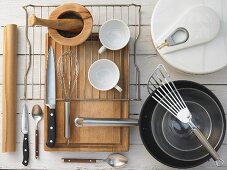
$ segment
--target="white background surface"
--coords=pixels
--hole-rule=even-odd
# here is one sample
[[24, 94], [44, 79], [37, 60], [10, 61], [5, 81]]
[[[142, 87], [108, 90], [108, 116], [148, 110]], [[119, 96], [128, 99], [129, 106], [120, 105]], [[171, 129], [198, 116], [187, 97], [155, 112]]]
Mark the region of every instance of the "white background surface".
[[[30, 130], [29, 134], [30, 140], [30, 162], [27, 168], [21, 164], [22, 160], [22, 147], [23, 135], [21, 132], [21, 116], [23, 101], [19, 100], [23, 95], [23, 79], [25, 67], [24, 55], [25, 51], [21, 44], [24, 44], [24, 36], [25, 16], [22, 7], [23, 5], [32, 4], [47, 4], [46, 0], [41, 0], [37, 1], [33, 0], [8, 0], [6, 1], [0, 0], [0, 25], [3, 26], [9, 23], [16, 23], [19, 27], [19, 31], [18, 68], [17, 89], [18, 93], [17, 98], [17, 151], [14, 153], [2, 153], [0, 148], [0, 168], [3, 169], [54, 169], [76, 169], [80, 170], [91, 169], [107, 169], [106, 165], [101, 163], [95, 164], [66, 164], [62, 162], [61, 158], [66, 157], [95, 158], [106, 158], [110, 153], [91, 153], [69, 152], [46, 152], [43, 150], [44, 146], [43, 131], [43, 119], [40, 125], [40, 159], [36, 160], [34, 156], [34, 122], [31, 115], [29, 115]], [[142, 22], [141, 33], [137, 47], [137, 60], [141, 73], [141, 83], [144, 85], [141, 87], [142, 95], [142, 102], [130, 102], [130, 118], [138, 118], [142, 104], [148, 95], [145, 85], [150, 75], [158, 63], [163, 63], [166, 65], [167, 69], [175, 80], [180, 79], [192, 80], [204, 84], [215, 93], [222, 103], [225, 110], [227, 110], [227, 67], [215, 73], [207, 75], [192, 75], [180, 72], [169, 66], [163, 62], [154, 49], [151, 39], [150, 30], [150, 19], [152, 12], [157, 0], [115, 0], [114, 3], [118, 4], [131, 3], [142, 4]], [[129, 159], [129, 164], [123, 169], [148, 170], [167, 170], [172, 169], [155, 160], [146, 150], [141, 141], [138, 129], [138, 127], [132, 127], [130, 130], [130, 152], [124, 153]], [[60, 4], [68, 2], [75, 2], [83, 4], [89, 4], [93, 3], [97, 4], [108, 3], [112, 3], [112, 1], [96, 0], [75, 1], [57, 0], [51, 0], [48, 4]], [[216, 168], [214, 163], [212, 160], [198, 167], [192, 169], [212, 170], [216, 169], [223, 170], [227, 169], [227, 164], [223, 168]], [[227, 163], [227, 140], [225, 139], [219, 151], [220, 155], [225, 161]], [[30, 112], [34, 104], [40, 104], [43, 108], [43, 101], [29, 101], [28, 103]], [[2, 48], [0, 48], [0, 69], [2, 67]], [[2, 87], [2, 70], [0, 73], [0, 91]], [[2, 113], [2, 102], [0, 101], [0, 114]], [[3, 35], [3, 27], [0, 27], [0, 34]], [[0, 145], [2, 141], [2, 133], [0, 132]], [[2, 46], [2, 35], [0, 41], [0, 47]], [[2, 121], [2, 114], [0, 115], [0, 125]], [[0, 95], [0, 100], [3, 98]]]

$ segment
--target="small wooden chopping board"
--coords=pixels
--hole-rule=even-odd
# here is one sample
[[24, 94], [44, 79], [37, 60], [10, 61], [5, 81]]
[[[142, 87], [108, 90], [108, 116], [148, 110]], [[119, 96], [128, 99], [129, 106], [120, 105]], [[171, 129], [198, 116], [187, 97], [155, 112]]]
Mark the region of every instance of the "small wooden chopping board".
[[[49, 35], [47, 35], [46, 48], [46, 60], [47, 60], [48, 50], [50, 46], [53, 47], [55, 54], [55, 63], [62, 54], [61, 50], [66, 51], [71, 50], [76, 52], [77, 54], [79, 65], [79, 74], [76, 86], [72, 93], [70, 120], [71, 132], [70, 142], [69, 145], [64, 137], [64, 101], [62, 95], [62, 87], [59, 79], [56, 76], [56, 91], [57, 95], [56, 110], [56, 144], [54, 148], [48, 148], [45, 144], [45, 151], [66, 151], [111, 152], [124, 152], [129, 150], [129, 132], [128, 127], [85, 127], [79, 128], [75, 127], [74, 120], [77, 117], [102, 118], [128, 118], [128, 100], [116, 100], [122, 98], [127, 98], [129, 90], [128, 86], [129, 79], [128, 75], [129, 67], [129, 54], [128, 47], [118, 51], [108, 51], [99, 57], [98, 50], [101, 46], [97, 34], [93, 34], [86, 42], [76, 47], [63, 46], [54, 41]], [[106, 92], [102, 92], [95, 89], [89, 83], [87, 75], [90, 65], [97, 60], [102, 58], [106, 58], [112, 60], [117, 64], [121, 74], [119, 85], [123, 88], [123, 92], [121, 94], [114, 89]], [[45, 108], [44, 119], [44, 143], [47, 139], [47, 108]], [[114, 100], [106, 100], [108, 99], [116, 99]], [[56, 71], [57, 69], [57, 63], [56, 64]]]

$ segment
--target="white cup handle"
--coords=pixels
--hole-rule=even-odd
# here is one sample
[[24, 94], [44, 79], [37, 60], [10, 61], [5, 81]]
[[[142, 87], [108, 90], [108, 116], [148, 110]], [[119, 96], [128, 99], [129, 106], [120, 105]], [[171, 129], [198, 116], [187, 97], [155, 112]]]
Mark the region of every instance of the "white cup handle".
[[121, 87], [117, 85], [114, 87], [114, 88], [120, 92], [122, 92], [123, 91]]
[[106, 47], [102, 46], [99, 50], [98, 52], [99, 54], [103, 53], [106, 49]]

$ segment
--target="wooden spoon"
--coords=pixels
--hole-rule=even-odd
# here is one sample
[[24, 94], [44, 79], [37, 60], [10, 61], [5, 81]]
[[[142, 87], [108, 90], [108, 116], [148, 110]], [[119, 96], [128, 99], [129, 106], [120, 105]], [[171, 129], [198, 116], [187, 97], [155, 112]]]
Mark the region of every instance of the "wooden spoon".
[[54, 19], [56, 20], [45, 19], [39, 18], [34, 15], [31, 15], [28, 20], [28, 26], [33, 26], [37, 25], [44, 26], [54, 29], [67, 31], [74, 32], [81, 32], [82, 28], [83, 28], [83, 24], [82, 20], [78, 19]]

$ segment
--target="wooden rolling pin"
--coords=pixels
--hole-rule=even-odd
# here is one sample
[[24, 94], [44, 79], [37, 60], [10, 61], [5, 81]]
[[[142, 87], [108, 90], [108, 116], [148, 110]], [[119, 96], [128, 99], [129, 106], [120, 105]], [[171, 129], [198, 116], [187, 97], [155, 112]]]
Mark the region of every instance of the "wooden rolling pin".
[[55, 29], [60, 30], [68, 31], [73, 32], [81, 32], [82, 28], [83, 28], [83, 24], [82, 20], [78, 19], [57, 19], [53, 20], [47, 19], [43, 19], [39, 18], [34, 15], [31, 15], [28, 20], [28, 26], [33, 26], [37, 25], [44, 26]]
[[16, 150], [16, 89], [17, 57], [17, 25], [13, 24], [5, 25], [4, 29], [3, 60], [3, 97], [2, 104], [3, 110], [2, 131], [2, 152], [15, 152]]

